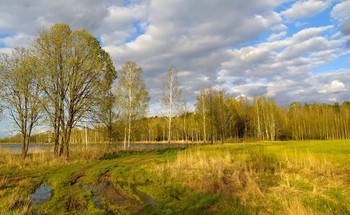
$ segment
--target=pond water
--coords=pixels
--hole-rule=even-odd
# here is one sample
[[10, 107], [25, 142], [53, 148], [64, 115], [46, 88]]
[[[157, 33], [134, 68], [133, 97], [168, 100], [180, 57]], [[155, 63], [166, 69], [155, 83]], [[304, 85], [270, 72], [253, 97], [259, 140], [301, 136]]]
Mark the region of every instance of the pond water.
[[41, 184], [40, 187], [37, 188], [33, 194], [31, 194], [31, 200], [34, 205], [38, 205], [43, 203], [47, 201], [51, 198], [51, 194], [52, 190], [50, 186], [49, 185], [44, 183], [45, 184]]
[[[130, 144], [130, 148], [129, 150], [135, 151], [154, 150], [158, 149], [175, 148], [182, 148], [190, 146], [192, 146], [195, 144], [177, 144], [179, 143], [173, 144], [142, 144], [136, 143], [138, 144]], [[53, 152], [54, 147], [53, 144], [43, 144], [33, 143], [29, 145], [28, 153], [49, 152]], [[22, 145], [20, 144], [15, 143], [13, 144], [0, 144], [0, 151], [5, 151], [3, 150], [9, 151], [13, 153], [21, 153], [21, 151]], [[84, 144], [74, 144], [70, 145], [70, 150], [81, 149], [85, 149], [86, 145]], [[87, 147], [90, 148], [108, 147], [108, 145], [104, 144], [88, 144]], [[122, 150], [123, 148], [123, 144], [117, 143], [119, 144], [113, 144], [111, 145], [111, 149]]]
[[[53, 151], [53, 145], [45, 144], [30, 144], [29, 147], [28, 152], [31, 153], [44, 152], [48, 152]], [[0, 144], [0, 151], [4, 151], [5, 150], [14, 153], [21, 153], [22, 148], [22, 144], [14, 143], [10, 143], [12, 144]]]

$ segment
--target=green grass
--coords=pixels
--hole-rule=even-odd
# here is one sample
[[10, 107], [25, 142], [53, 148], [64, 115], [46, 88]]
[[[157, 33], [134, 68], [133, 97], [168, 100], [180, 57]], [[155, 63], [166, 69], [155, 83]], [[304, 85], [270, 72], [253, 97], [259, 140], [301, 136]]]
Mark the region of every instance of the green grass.
[[[186, 150], [172, 149], [141, 153], [100, 153], [100, 155], [79, 154], [70, 161], [46, 159], [43, 154], [39, 159], [33, 158], [28, 161], [16, 161], [15, 155], [4, 159], [0, 166], [0, 214], [131, 214], [275, 214], [350, 214], [350, 208], [350, 141], [343, 140], [333, 141], [306, 141], [266, 142], [214, 145], [192, 147]], [[30, 204], [30, 194], [43, 183], [49, 184], [52, 189], [52, 195], [49, 201], [35, 206]], [[100, 190], [96, 188], [105, 184], [109, 186]], [[96, 204], [96, 197], [101, 197], [100, 204]], [[147, 196], [140, 196], [140, 192]]]

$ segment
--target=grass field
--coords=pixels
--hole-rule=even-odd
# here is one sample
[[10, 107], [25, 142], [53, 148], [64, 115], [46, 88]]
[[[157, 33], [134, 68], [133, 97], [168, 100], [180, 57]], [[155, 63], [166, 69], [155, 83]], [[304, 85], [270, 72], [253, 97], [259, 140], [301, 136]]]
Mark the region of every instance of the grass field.
[[[200, 146], [187, 149], [173, 149], [141, 153], [110, 153], [102, 151], [88, 151], [74, 152], [70, 161], [59, 159], [45, 152], [33, 155], [25, 161], [21, 161], [18, 156], [3, 152], [0, 156], [0, 214], [178, 214], [350, 214], [350, 141], [343, 140], [333, 141], [310, 141], [264, 142]], [[41, 204], [34, 204], [31, 195], [42, 184], [49, 185], [52, 190], [50, 199]]]

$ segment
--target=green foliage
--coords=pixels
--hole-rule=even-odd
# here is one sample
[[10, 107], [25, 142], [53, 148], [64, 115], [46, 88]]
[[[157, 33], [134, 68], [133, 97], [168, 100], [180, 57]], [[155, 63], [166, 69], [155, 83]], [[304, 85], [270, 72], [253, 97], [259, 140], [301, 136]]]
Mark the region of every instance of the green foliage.
[[53, 130], [53, 137], [55, 144], [55, 153], [60, 156], [64, 151], [69, 158], [69, 147], [70, 137], [72, 130], [83, 117], [96, 106], [101, 105], [101, 99], [108, 94], [112, 84], [116, 77], [116, 72], [109, 54], [102, 49], [97, 39], [90, 34], [85, 30], [80, 30], [72, 31], [68, 25], [64, 24], [56, 24], [41, 34], [34, 43], [34, 47], [33, 54], [40, 70], [39, 77], [39, 84], [48, 101], [45, 107], [48, 120]]
[[31, 137], [33, 130], [38, 124], [42, 114], [43, 108], [46, 99], [44, 98], [40, 89], [38, 78], [38, 74], [40, 70], [37, 66], [36, 58], [31, 55], [30, 51], [23, 48], [15, 48], [10, 55], [4, 54], [0, 62], [0, 84], [2, 88], [0, 95], [5, 106], [9, 111], [11, 118], [21, 134], [22, 152], [22, 157], [25, 158], [28, 152], [28, 148], [31, 141]]

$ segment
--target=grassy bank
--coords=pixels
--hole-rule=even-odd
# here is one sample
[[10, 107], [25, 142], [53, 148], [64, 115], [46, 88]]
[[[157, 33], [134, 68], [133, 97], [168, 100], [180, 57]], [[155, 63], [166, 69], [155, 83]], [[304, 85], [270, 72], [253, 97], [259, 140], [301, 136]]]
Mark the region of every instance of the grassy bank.
[[[188, 149], [173, 149], [149, 152], [122, 153], [122, 152], [111, 153], [105, 150], [77, 151], [72, 154], [72, 159], [68, 161], [54, 157], [46, 152], [33, 155], [23, 162], [17, 157], [3, 152], [0, 157], [0, 214], [25, 214], [29, 213], [42, 214], [156, 214], [317, 214], [350, 214], [350, 142], [343, 140], [338, 141], [266, 142], [216, 145], [192, 147]], [[49, 185], [52, 190], [50, 199], [42, 204], [34, 205], [30, 195], [43, 183]]]

